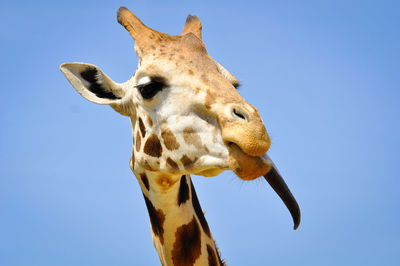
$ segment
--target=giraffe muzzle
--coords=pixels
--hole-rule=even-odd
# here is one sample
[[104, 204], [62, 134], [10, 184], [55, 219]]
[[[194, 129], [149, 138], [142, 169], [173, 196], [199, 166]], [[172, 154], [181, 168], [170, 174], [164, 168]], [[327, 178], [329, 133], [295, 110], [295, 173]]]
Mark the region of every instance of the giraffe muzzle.
[[237, 104], [232, 104], [227, 107], [224, 114], [224, 119], [221, 119], [222, 137], [226, 143], [234, 143], [246, 154], [253, 157], [258, 157], [264, 155], [268, 150], [271, 143], [263, 122], [256, 108], [249, 105], [242, 107]]

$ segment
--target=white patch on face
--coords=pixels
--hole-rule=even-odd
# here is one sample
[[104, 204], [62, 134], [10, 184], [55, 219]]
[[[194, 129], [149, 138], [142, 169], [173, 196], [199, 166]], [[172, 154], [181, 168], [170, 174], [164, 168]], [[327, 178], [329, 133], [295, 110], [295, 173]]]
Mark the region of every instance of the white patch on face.
[[[161, 158], [153, 158], [141, 152], [135, 154], [136, 163], [142, 165], [146, 162], [154, 169], [161, 172], [170, 172], [171, 168], [166, 161], [168, 157], [174, 161], [179, 167], [174, 170], [180, 173], [195, 173], [207, 176], [213, 176], [228, 168], [227, 160], [229, 155], [228, 149], [223, 141], [217, 120], [205, 107], [206, 92], [196, 89], [192, 86], [188, 85], [186, 78], [173, 77], [171, 83], [160, 91], [151, 99], [143, 99], [135, 86], [147, 84], [152, 81], [145, 72], [138, 70], [136, 74], [133, 78], [134, 82], [133, 87], [133, 101], [137, 103], [138, 107], [137, 113], [139, 117], [151, 117], [153, 125], [148, 128], [149, 132], [158, 136], [161, 142], [163, 152]], [[172, 151], [167, 149], [160, 134], [162, 125], [167, 125], [174, 135], [177, 141], [180, 145], [178, 149]], [[191, 128], [201, 138], [201, 146], [185, 142], [184, 132], [186, 128]], [[186, 168], [181, 160], [185, 156], [194, 162]], [[182, 84], [180, 87], [172, 84]], [[135, 126], [132, 123], [133, 132]]]
[[140, 78], [139, 77], [138, 84], [136, 85], [141, 85], [146, 84], [151, 82], [151, 80], [148, 76], [144, 76]]
[[[180, 143], [180, 149], [172, 151], [164, 150], [173, 159], [177, 162], [179, 162], [183, 155], [188, 156], [194, 163], [190, 168], [191, 173], [200, 173], [206, 170], [215, 169], [225, 170], [227, 167], [228, 150], [224, 144], [221, 137], [214, 139], [217, 125], [201, 118], [192, 112], [179, 115], [172, 115], [165, 119], [165, 123], [173, 133], [178, 143]], [[191, 127], [201, 139], [201, 147], [186, 143], [184, 135], [184, 130]], [[188, 171], [184, 168], [180, 168], [185, 172]], [[216, 175], [211, 173], [206, 176]]]

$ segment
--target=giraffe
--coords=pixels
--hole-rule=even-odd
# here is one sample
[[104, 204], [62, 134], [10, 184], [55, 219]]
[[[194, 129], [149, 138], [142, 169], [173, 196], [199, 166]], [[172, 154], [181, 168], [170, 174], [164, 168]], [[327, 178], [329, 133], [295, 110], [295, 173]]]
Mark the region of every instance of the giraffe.
[[251, 180], [263, 176], [282, 199], [292, 215], [295, 230], [300, 222], [300, 210], [295, 199], [271, 160], [266, 153], [270, 146], [270, 140], [262, 120], [256, 108], [245, 101], [236, 89], [239, 83], [236, 77], [213, 59], [208, 53], [202, 40], [201, 32], [202, 28], [200, 20], [195, 16], [189, 15], [180, 35], [174, 36], [156, 31], [146, 26], [127, 8], [121, 7], [117, 14], [118, 22], [125, 27], [135, 41], [135, 51], [138, 57], [138, 66], [133, 76], [125, 83], [116, 83], [94, 65], [83, 63], [65, 63], [60, 66], [62, 72], [78, 93], [91, 102], [104, 105], [110, 105], [114, 110], [130, 119], [133, 141], [132, 155], [129, 164], [140, 185], [148, 212], [151, 227], [152, 239], [162, 265], [226, 265], [220, 256], [196, 194], [190, 175], [194, 174], [209, 177], [215, 176], [226, 170], [231, 170], [242, 180]]

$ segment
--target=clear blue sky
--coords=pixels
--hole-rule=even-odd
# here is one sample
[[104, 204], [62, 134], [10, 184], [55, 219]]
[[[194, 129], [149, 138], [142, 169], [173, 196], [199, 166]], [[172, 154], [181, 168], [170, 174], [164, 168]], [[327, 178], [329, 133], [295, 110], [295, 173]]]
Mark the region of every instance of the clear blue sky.
[[131, 37], [116, 21], [116, 12], [119, 6], [126, 6], [134, 12], [150, 27], [172, 34], [180, 33], [187, 14], [195, 14], [202, 20], [204, 41], [210, 54], [239, 78], [243, 85], [239, 91], [250, 103], [258, 107], [272, 139], [271, 155], [300, 204], [303, 217], [299, 230], [293, 231], [289, 212], [264, 180], [243, 183], [229, 171], [215, 178], [193, 177], [202, 206], [223, 256], [230, 265], [394, 265], [399, 262], [400, 246], [399, 212], [400, 88], [400, 26], [398, 1], [92, 1], [1, 1], [0, 8], [1, 98], [0, 115], [0, 264], [5, 266], [36, 265], [40, 266], [101, 265], [160, 265], [152, 244], [147, 213], [138, 184], [128, 165], [132, 142], [129, 121], [108, 107], [92, 104], [78, 95], [59, 70], [60, 63], [77, 61], [96, 64], [117, 82], [123, 82], [133, 74], [137, 64]]

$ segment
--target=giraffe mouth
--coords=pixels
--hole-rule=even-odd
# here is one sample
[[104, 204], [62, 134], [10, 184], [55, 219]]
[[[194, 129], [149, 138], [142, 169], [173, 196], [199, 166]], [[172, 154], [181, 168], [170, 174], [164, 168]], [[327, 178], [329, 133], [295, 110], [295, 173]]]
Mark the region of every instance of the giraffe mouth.
[[231, 142], [227, 144], [229, 154], [228, 157], [228, 165], [231, 170], [240, 178], [244, 180], [252, 180], [261, 176], [265, 174], [270, 171], [272, 165], [270, 161], [265, 155], [261, 156], [252, 156], [244, 152], [237, 144]]
[[246, 180], [252, 180], [261, 176], [263, 176], [269, 184], [285, 204], [291, 214], [294, 224], [294, 230], [296, 230], [300, 224], [301, 216], [299, 205], [282, 177], [278, 171], [277, 168], [267, 154], [259, 157], [253, 157], [245, 153], [234, 143], [229, 143], [228, 147], [229, 151], [228, 164], [230, 169], [240, 178]]

